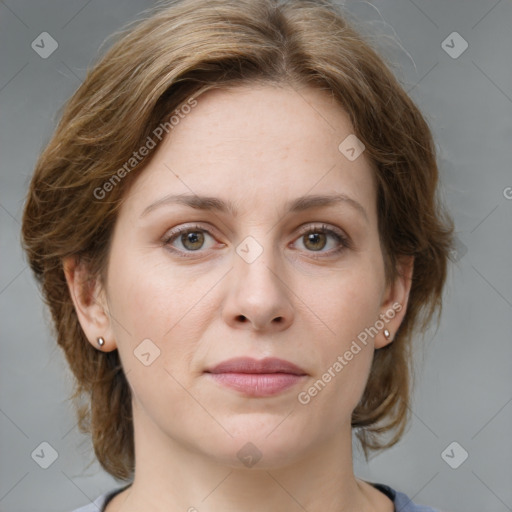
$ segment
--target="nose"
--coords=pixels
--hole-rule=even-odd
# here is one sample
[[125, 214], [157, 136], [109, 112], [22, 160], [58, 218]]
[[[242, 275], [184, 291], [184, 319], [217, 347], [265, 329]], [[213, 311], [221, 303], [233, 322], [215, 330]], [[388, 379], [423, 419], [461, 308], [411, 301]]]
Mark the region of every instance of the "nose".
[[286, 284], [281, 262], [276, 261], [271, 250], [265, 249], [260, 256], [250, 263], [236, 253], [234, 254], [233, 269], [230, 273], [226, 283], [228, 290], [222, 313], [227, 324], [236, 329], [247, 329], [262, 332], [276, 332], [287, 329], [293, 323], [294, 311], [290, 298], [293, 294], [289, 283]]

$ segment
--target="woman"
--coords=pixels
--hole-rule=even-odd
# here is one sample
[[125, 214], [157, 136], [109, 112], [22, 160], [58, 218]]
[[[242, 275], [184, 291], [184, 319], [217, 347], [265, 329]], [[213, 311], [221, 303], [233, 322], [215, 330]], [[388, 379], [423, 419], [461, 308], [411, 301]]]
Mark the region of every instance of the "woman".
[[131, 484], [104, 494], [80, 510], [133, 511], [336, 510], [351, 512], [430, 511], [388, 485], [356, 479], [352, 466], [352, 429], [366, 454], [394, 445], [401, 438], [409, 417], [411, 340], [440, 312], [453, 226], [436, 199], [438, 173], [433, 140], [424, 118], [380, 58], [345, 21], [335, 6], [327, 2], [254, 0], [185, 0], [159, 6], [150, 18], [128, 29], [91, 72], [67, 105], [57, 130], [36, 166], [24, 212], [22, 242], [54, 318], [57, 339], [76, 378], [76, 399], [80, 429], [91, 434], [97, 459], [108, 473]]

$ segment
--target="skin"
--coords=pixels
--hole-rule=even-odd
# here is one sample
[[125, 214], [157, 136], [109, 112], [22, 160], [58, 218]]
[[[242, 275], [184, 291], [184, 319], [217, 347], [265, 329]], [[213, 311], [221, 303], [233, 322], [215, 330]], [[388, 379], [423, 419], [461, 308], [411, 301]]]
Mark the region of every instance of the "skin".
[[[353, 131], [347, 114], [327, 93], [316, 89], [249, 85], [227, 90], [212, 90], [198, 97], [198, 105], [176, 126], [128, 192], [115, 225], [105, 285], [98, 282], [92, 294], [80, 298], [82, 268], [65, 259], [65, 271], [81, 324], [91, 344], [98, 349], [97, 336], [106, 339], [102, 351], [118, 350], [132, 391], [137, 469], [133, 485], [108, 503], [107, 512], [164, 511], [297, 511], [392, 512], [393, 504], [384, 494], [353, 475], [350, 419], [366, 385], [374, 351], [389, 343], [381, 329], [306, 406], [298, 402], [298, 393], [309, 389], [350, 347], [353, 340], [397, 303], [404, 307], [384, 325], [394, 335], [405, 315], [413, 264], [412, 258], [401, 260], [403, 276], [387, 287], [377, 227], [376, 190], [372, 168], [364, 153], [350, 162], [337, 147]], [[308, 373], [299, 384], [271, 397], [249, 397], [213, 382], [204, 370], [224, 360], [238, 356], [283, 358], [300, 366]], [[140, 217], [146, 207], [169, 194], [210, 195], [234, 202], [239, 214], [196, 210], [178, 203], [161, 206]], [[293, 213], [284, 211], [285, 203], [302, 195], [343, 193], [363, 205], [367, 218], [346, 202]], [[147, 338], [159, 348], [161, 354], [147, 367], [134, 354], [135, 348]], [[320, 229], [315, 241], [301, 234], [300, 227], [321, 228], [322, 224], [341, 231], [350, 241], [348, 248]], [[250, 235], [264, 251], [250, 264], [235, 249]], [[256, 446], [263, 457], [249, 469], [236, 455], [248, 441]], [[166, 244], [161, 240], [179, 225], [205, 237], [191, 242], [180, 235]]]

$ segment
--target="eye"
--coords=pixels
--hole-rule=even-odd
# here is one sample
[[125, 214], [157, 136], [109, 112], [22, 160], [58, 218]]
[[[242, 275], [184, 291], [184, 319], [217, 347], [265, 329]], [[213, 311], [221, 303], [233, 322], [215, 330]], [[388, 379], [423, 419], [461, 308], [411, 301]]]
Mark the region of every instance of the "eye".
[[[308, 226], [302, 230], [298, 239], [309, 253], [318, 253], [322, 256], [312, 255], [315, 258], [337, 254], [343, 250], [350, 247], [349, 239], [344, 235], [342, 231], [334, 228], [330, 228], [324, 224], [320, 226]], [[167, 233], [162, 240], [162, 244], [169, 250], [181, 257], [191, 257], [193, 252], [202, 253], [201, 249], [211, 249], [213, 244], [205, 247], [205, 241], [208, 237], [214, 240], [210, 232], [202, 226], [196, 225], [194, 226], [181, 226]], [[329, 238], [331, 241], [331, 245], [335, 248], [325, 251], [323, 250], [329, 245]]]
[[[330, 228], [324, 224], [320, 226], [311, 226], [302, 230], [299, 239], [308, 252], [320, 252], [323, 256], [324, 254], [331, 255], [336, 254], [349, 247], [350, 245], [346, 236], [339, 229]], [[328, 245], [329, 239], [333, 240], [330, 245], [334, 245], [334, 250], [322, 251]]]
[[[180, 227], [166, 234], [162, 241], [163, 244], [175, 253], [197, 252], [204, 248], [205, 241], [208, 237], [213, 238], [209, 231], [197, 225], [195, 226], [186, 226]], [[178, 243], [178, 247], [174, 245]]]

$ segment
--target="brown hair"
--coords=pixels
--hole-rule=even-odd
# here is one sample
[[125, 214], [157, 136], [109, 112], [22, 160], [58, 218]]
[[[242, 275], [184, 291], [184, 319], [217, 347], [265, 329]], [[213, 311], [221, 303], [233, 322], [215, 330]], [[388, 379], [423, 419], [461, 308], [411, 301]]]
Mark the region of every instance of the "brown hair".
[[[369, 451], [392, 446], [400, 439], [407, 425], [412, 371], [411, 350], [413, 331], [424, 331], [436, 310], [441, 314], [442, 296], [454, 224], [437, 199], [438, 171], [433, 139], [426, 121], [377, 52], [347, 23], [338, 7], [327, 0], [184, 0], [157, 4], [151, 16], [123, 29], [114, 45], [94, 67], [66, 105], [56, 131], [37, 162], [26, 200], [22, 227], [23, 245], [52, 315], [58, 341], [77, 380], [74, 395], [81, 432], [91, 432], [95, 454], [105, 470], [117, 478], [128, 479], [134, 475], [134, 444], [130, 389], [116, 350], [106, 353], [95, 349], [87, 340], [77, 318], [63, 271], [62, 258], [72, 255], [86, 263], [91, 279], [104, 279], [110, 241], [118, 209], [131, 181], [143, 170], [155, 151], [126, 168], [135, 151], [156, 135], [155, 129], [169, 119], [170, 115], [208, 89], [232, 87], [245, 83], [267, 83], [317, 87], [332, 94], [350, 117], [355, 135], [366, 145], [365, 153], [374, 166], [377, 186], [379, 232], [388, 282], [397, 276], [397, 258], [401, 255], [414, 255], [415, 261], [407, 312], [393, 342], [375, 352], [368, 383], [351, 419], [367, 459]], [[388, 432], [393, 435], [387, 442], [381, 438]]]

